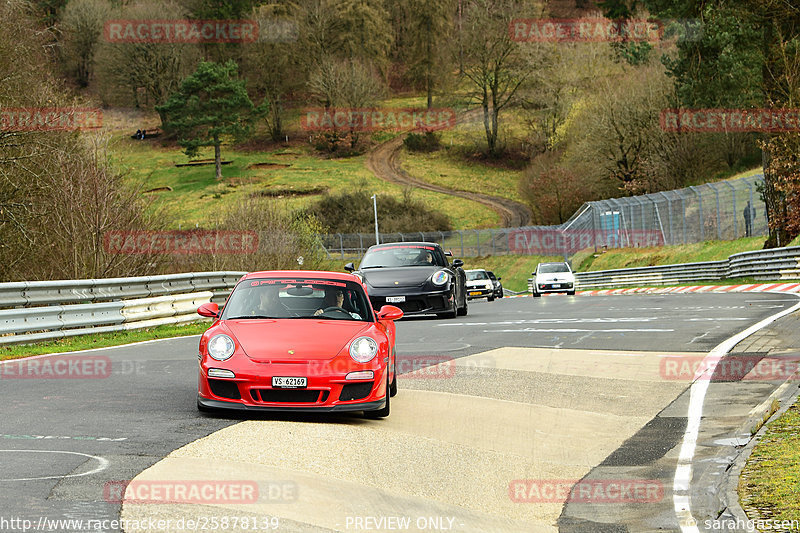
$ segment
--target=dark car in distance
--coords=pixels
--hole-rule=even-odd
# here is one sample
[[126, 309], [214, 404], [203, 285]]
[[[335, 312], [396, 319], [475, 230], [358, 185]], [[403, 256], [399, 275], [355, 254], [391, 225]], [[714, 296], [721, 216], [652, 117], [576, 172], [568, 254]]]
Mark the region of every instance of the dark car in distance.
[[503, 287], [501, 281], [502, 277], [498, 277], [491, 271], [487, 271], [488, 276], [492, 280], [494, 287], [494, 298], [503, 298], [504, 294], [503, 291]]
[[400, 308], [405, 315], [435, 314], [440, 317], [450, 318], [467, 315], [468, 307], [466, 288], [466, 275], [463, 269], [463, 261], [456, 259], [450, 263], [447, 257], [453, 255], [443, 250], [439, 244], [427, 242], [397, 242], [374, 245], [368, 249], [357, 270], [351, 262], [344, 268], [362, 278], [374, 310], [388, 304]]

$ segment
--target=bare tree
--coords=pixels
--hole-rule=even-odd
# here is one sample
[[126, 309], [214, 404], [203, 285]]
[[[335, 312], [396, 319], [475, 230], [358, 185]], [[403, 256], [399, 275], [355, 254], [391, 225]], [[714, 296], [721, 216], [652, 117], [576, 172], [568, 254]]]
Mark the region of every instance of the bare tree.
[[[142, 106], [151, 107], [165, 102], [169, 95], [177, 90], [182, 80], [194, 70], [201, 59], [199, 45], [188, 43], [143, 42], [138, 43], [102, 41], [97, 53], [97, 64], [98, 78], [105, 81], [101, 90], [106, 100], [130, 103], [131, 99], [138, 107]], [[169, 2], [142, 2], [124, 6], [118, 14], [119, 18], [136, 20], [143, 19], [178, 19], [185, 18], [185, 12], [177, 3]], [[145, 95], [144, 99], [140, 96], [140, 91]]]
[[465, 4], [461, 32], [461, 39], [464, 57], [464, 75], [471, 87], [470, 97], [481, 106], [483, 113], [483, 120], [489, 155], [496, 157], [501, 151], [498, 145], [498, 134], [501, 110], [514, 103], [520, 88], [531, 75], [525, 64], [519, 43], [512, 40], [508, 29], [512, 20], [523, 15], [524, 3], [513, 0], [467, 0]]
[[73, 76], [80, 87], [86, 87], [89, 83], [94, 70], [95, 54], [102, 35], [105, 22], [111, 18], [112, 8], [109, 0], [72, 0], [64, 8], [59, 27], [61, 34], [60, 42], [65, 69], [69, 75]]

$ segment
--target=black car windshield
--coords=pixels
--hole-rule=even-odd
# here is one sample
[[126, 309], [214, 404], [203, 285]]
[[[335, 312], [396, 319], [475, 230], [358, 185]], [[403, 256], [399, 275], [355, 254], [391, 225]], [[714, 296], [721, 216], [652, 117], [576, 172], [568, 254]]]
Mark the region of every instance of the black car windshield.
[[538, 269], [538, 273], [565, 273], [570, 272], [569, 267], [564, 263], [555, 263], [551, 264], [540, 264]]
[[248, 279], [238, 284], [228, 300], [221, 319], [258, 319], [263, 318], [286, 319], [306, 319], [310, 318], [340, 320], [373, 321], [373, 317], [370, 304], [361, 286], [354, 282], [339, 280], [270, 278]]
[[466, 273], [468, 282], [469, 281], [481, 280], [490, 279], [485, 271], [467, 271]]
[[366, 253], [359, 267], [361, 269], [384, 267], [425, 266], [435, 266], [444, 267], [448, 264], [443, 254], [437, 247], [424, 245], [392, 245], [389, 246], [373, 248]]

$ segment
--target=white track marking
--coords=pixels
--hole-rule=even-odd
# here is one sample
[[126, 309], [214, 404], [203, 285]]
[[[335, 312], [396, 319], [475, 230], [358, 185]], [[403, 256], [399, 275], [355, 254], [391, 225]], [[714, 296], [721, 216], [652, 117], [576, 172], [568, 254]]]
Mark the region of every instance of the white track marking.
[[690, 398], [687, 419], [687, 428], [684, 434], [673, 484], [673, 498], [674, 510], [683, 533], [700, 533], [696, 522], [691, 513], [691, 500], [690, 487], [692, 476], [692, 465], [699, 433], [700, 424], [703, 413], [704, 401], [707, 390], [716, 367], [722, 357], [728, 353], [739, 342], [782, 317], [800, 309], [800, 303], [796, 303], [793, 307], [786, 309], [759, 322], [723, 342], [710, 351], [703, 361], [699, 368], [704, 370], [697, 375], [690, 389]]
[[104, 470], [110, 465], [107, 459], [100, 457], [77, 452], [67, 451], [37, 450], [26, 450], [6, 449], [0, 451], [0, 453], [10, 452], [17, 453], [51, 453], [77, 455], [98, 461], [99, 465], [95, 468], [86, 472], [78, 474], [69, 474], [53, 476], [49, 476], [26, 478], [0, 479], [0, 481], [28, 481], [52, 479], [59, 479], [86, 476], [100, 472]]
[[524, 328], [520, 329], [509, 329], [483, 330], [484, 333], [501, 333], [524, 332], [537, 332], [560, 333], [584, 333], [588, 332], [593, 333], [612, 333], [655, 332], [674, 332], [674, 329], [666, 329], [644, 328], [632, 329], [621, 328], [613, 329], [596, 329], [598, 330], [588, 329], [564, 328], [559, 329], [537, 328]]

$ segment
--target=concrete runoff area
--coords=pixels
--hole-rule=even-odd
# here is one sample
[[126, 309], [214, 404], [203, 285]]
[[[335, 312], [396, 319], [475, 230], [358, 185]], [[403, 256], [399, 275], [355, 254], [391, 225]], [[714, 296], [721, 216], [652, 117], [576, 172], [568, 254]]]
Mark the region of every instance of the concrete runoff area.
[[[566, 497], [562, 492], [543, 501], [522, 501], [512, 485], [515, 480], [547, 480], [572, 485], [580, 480], [639, 431], [687, 388], [688, 382], [665, 379], [659, 374], [663, 357], [698, 355], [681, 353], [524, 348], [501, 348], [439, 363], [447, 369], [425, 369], [398, 377], [400, 392], [392, 401], [392, 413], [386, 420], [365, 420], [356, 415], [259, 417], [230, 426], [178, 449], [140, 474], [133, 482], [169, 483], [184, 480], [250, 480], [262, 487], [257, 500], [235, 503], [216, 501], [199, 504], [123, 502], [121, 518], [129, 521], [172, 520], [174, 532], [179, 519], [249, 517], [254, 521], [277, 517], [280, 531], [435, 531], [554, 531]], [[514, 383], [528, 383], [529, 397], [509, 399], [499, 376], [514, 376]], [[619, 395], [635, 412], [623, 413], [607, 409]]]

